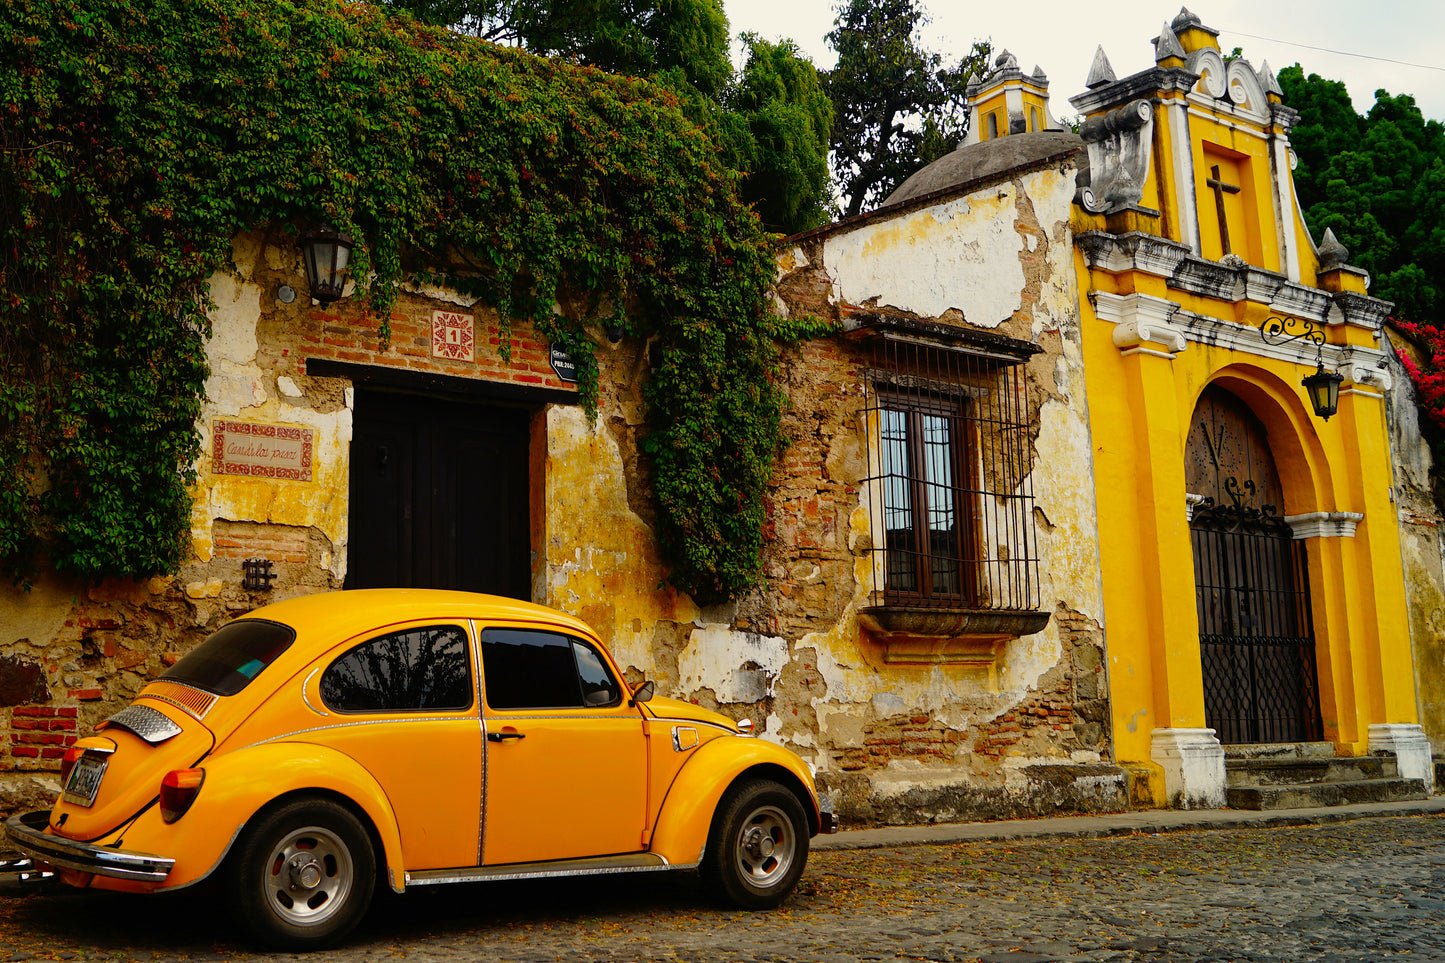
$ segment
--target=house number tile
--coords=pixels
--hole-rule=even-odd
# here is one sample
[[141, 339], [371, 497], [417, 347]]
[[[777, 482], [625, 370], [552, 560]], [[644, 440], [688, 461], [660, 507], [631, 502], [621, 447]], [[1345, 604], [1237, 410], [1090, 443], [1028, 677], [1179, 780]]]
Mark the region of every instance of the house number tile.
[[434, 311], [432, 317], [432, 348], [431, 352], [433, 357], [464, 361], [473, 361], [475, 339], [473, 315], [446, 311]]

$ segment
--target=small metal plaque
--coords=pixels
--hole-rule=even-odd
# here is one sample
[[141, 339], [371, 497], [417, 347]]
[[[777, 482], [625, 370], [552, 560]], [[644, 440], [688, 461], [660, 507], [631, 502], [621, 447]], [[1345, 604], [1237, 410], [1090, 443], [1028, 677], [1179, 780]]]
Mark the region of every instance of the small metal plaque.
[[550, 362], [553, 370], [561, 381], [571, 384], [578, 384], [578, 379], [575, 362], [571, 354], [561, 347], [555, 344], [550, 346]]
[[93, 803], [108, 765], [108, 759], [85, 754], [77, 761], [71, 772], [63, 794], [65, 800], [89, 808]]
[[311, 482], [313, 477], [312, 460], [315, 433], [313, 429], [217, 420], [214, 424], [212, 474], [236, 475]]

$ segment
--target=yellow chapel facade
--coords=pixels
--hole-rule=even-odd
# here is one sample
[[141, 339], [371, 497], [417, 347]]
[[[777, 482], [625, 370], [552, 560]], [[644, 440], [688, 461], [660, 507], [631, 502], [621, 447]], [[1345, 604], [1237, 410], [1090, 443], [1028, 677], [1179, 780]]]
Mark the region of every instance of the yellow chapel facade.
[[[1260, 745], [1322, 747], [1337, 756], [1394, 755], [1402, 777], [1432, 782], [1430, 748], [1418, 716], [1385, 401], [1390, 382], [1382, 326], [1392, 305], [1367, 295], [1367, 274], [1345, 263], [1346, 251], [1328, 234], [1317, 247], [1307, 230], [1294, 191], [1289, 133], [1299, 114], [1285, 105], [1270, 67], [1222, 57], [1214, 31], [1185, 9], [1154, 38], [1155, 66], [1119, 80], [1100, 47], [1082, 94], [1073, 98], [1086, 152], [1071, 217], [1093, 453], [1093, 484], [1096, 489], [1115, 759], [1134, 775], [1136, 802], [1189, 807], [1224, 805], [1226, 756]], [[988, 116], [1007, 97], [1002, 85], [976, 91], [974, 117]], [[1029, 115], [1014, 112], [1012, 130], [1029, 130]], [[1310, 385], [1322, 390], [1324, 407], [1311, 403]]]

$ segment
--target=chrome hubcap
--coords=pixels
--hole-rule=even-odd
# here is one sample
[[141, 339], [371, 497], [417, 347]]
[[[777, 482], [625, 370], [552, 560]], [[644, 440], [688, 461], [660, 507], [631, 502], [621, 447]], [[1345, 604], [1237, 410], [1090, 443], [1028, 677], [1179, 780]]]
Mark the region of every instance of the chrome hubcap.
[[277, 916], [293, 924], [310, 925], [322, 922], [341, 909], [352, 887], [354, 868], [349, 848], [333, 831], [313, 826], [294, 831], [280, 839], [273, 848], [267, 867], [265, 883], [267, 903]]
[[754, 811], [746, 821], [738, 838], [735, 854], [737, 866], [742, 875], [755, 887], [766, 888], [777, 884], [785, 877], [794, 859], [795, 842], [792, 824], [786, 814], [776, 807], [766, 806]]

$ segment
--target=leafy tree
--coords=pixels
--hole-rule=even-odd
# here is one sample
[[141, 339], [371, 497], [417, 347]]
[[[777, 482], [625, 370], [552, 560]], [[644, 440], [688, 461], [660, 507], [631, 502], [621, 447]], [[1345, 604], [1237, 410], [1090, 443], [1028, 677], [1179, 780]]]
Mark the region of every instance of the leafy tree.
[[827, 158], [834, 109], [811, 63], [800, 55], [793, 41], [770, 42], [750, 33], [742, 35], [749, 57], [736, 84], [730, 89], [721, 120], [726, 132], [721, 140], [730, 147], [732, 165], [746, 174], [742, 190], [770, 229], [790, 233], [817, 226], [829, 220], [831, 191]]
[[767, 42], [756, 36], [744, 36], [749, 55], [740, 77], [734, 77], [729, 51], [729, 26], [720, 0], [383, 0], [387, 6], [406, 10], [423, 21], [522, 46], [534, 53], [574, 61], [612, 73], [645, 77], [668, 88], [680, 97], [689, 116], [702, 125], [715, 125], [727, 162], [746, 175], [741, 190], [771, 230], [789, 234], [824, 222], [831, 198], [826, 168], [832, 109], [813, 66], [791, 41]]
[[928, 19], [920, 0], [846, 0], [826, 38], [838, 55], [837, 65], [825, 75], [824, 85], [837, 112], [832, 134], [833, 168], [845, 203], [843, 213], [849, 217], [877, 204], [919, 168], [956, 148], [968, 131], [963, 92], [970, 74], [984, 73], [991, 48], [986, 41], [975, 42], [970, 54], [956, 64], [946, 65], [940, 54], [923, 49], [918, 32]]
[[1302, 112], [1290, 139], [1299, 160], [1295, 181], [1305, 219], [1316, 239], [1330, 228], [1351, 253], [1350, 261], [1373, 274], [1372, 294], [1395, 302], [1398, 317], [1445, 330], [1445, 164], [1445, 125], [1424, 119], [1413, 97], [1376, 90], [1376, 102], [1365, 117], [1355, 112], [1344, 84], [1308, 74], [1297, 64], [1280, 71], [1279, 79], [1286, 103]]

